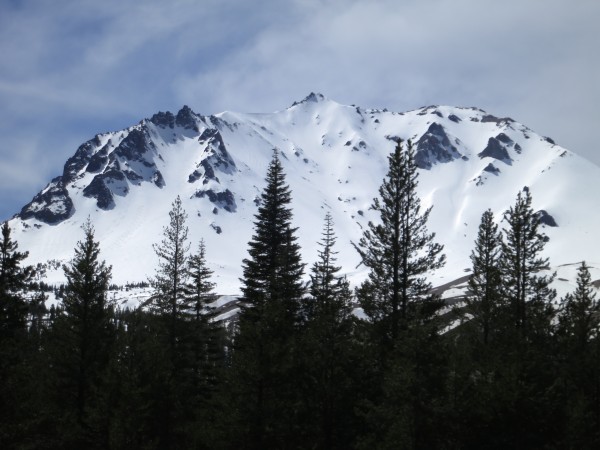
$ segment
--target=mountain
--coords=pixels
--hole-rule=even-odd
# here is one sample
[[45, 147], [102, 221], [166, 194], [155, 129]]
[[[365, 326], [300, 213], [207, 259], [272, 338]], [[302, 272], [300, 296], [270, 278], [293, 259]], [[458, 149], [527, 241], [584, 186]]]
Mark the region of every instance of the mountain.
[[[534, 208], [540, 213], [548, 240], [545, 253], [554, 266], [571, 265], [585, 259], [593, 268], [600, 252], [600, 238], [597, 234], [600, 212], [589, 200], [600, 193], [600, 168], [510, 118], [494, 116], [480, 109], [443, 106], [430, 106], [407, 112], [395, 112], [342, 105], [319, 94], [313, 93], [286, 109], [268, 115], [227, 112], [203, 117], [185, 106], [178, 113], [160, 112], [127, 129], [100, 134], [80, 146], [66, 163], [62, 175], [55, 178], [9, 221], [21, 249], [30, 251], [29, 264], [47, 261], [63, 262], [71, 259], [76, 241], [84, 236], [79, 226], [90, 216], [101, 245], [101, 255], [113, 268], [113, 280], [117, 283], [144, 281], [154, 273], [156, 259], [151, 245], [160, 241], [172, 202], [180, 194], [187, 213], [192, 247], [203, 237], [219, 294], [239, 293], [242, 259], [247, 256], [247, 243], [251, 238], [254, 219], [267, 168], [275, 148], [279, 151], [293, 196], [292, 208], [305, 263], [310, 264], [315, 260], [326, 210], [334, 217], [339, 252], [338, 261], [355, 284], [365, 276], [351, 242], [357, 242], [367, 222], [378, 220], [369, 208], [387, 169], [387, 158], [399, 139], [413, 139], [420, 172], [418, 189], [424, 207], [433, 206], [428, 227], [445, 247], [448, 264], [432, 276], [433, 284], [443, 284], [464, 276], [470, 267], [469, 257], [483, 210], [491, 207], [499, 224], [505, 210], [513, 204], [518, 191], [527, 186], [532, 192]], [[49, 282], [62, 281], [62, 270], [49, 271]]]

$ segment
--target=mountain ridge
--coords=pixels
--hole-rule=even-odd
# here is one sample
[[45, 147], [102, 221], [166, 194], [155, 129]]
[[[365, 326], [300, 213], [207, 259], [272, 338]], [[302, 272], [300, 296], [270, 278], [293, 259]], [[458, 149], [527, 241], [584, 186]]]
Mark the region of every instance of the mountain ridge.
[[[387, 170], [387, 157], [399, 139], [413, 141], [420, 173], [418, 190], [424, 207], [434, 206], [429, 226], [449, 253], [448, 267], [431, 276], [440, 283], [462, 276], [469, 266], [468, 257], [482, 212], [490, 206], [498, 223], [520, 189], [527, 186], [533, 191], [534, 208], [548, 217], [544, 231], [549, 236], [548, 251], [552, 263], [558, 265], [584, 259], [592, 261], [600, 246], [592, 231], [598, 220], [584, 198], [589, 192], [600, 192], [600, 168], [510, 118], [495, 116], [475, 107], [429, 106], [402, 113], [340, 104], [318, 93], [313, 93], [283, 110], [272, 113], [240, 113], [227, 111], [209, 116], [197, 114], [185, 105], [175, 114], [161, 111], [126, 129], [99, 134], [81, 145], [65, 164], [62, 174], [53, 180], [10, 221], [22, 249], [29, 250], [33, 263], [49, 259], [68, 260], [79, 234], [78, 227], [89, 216], [94, 224], [105, 260], [114, 266], [115, 282], [140, 281], [153, 274], [154, 259], [150, 245], [160, 239], [173, 198], [182, 195], [193, 242], [204, 237], [220, 293], [235, 293], [239, 288], [240, 269], [252, 231], [253, 218], [264, 183], [264, 174], [274, 148], [279, 151], [292, 190], [294, 215], [300, 229], [304, 261], [309, 264], [314, 261], [325, 209], [333, 214], [340, 245], [340, 261], [353, 282], [359, 282], [364, 274], [349, 242], [358, 240], [368, 220], [377, 221], [369, 207]], [[576, 236], [586, 244], [565, 245], [568, 236]], [[61, 273], [50, 274], [50, 280], [60, 280]]]

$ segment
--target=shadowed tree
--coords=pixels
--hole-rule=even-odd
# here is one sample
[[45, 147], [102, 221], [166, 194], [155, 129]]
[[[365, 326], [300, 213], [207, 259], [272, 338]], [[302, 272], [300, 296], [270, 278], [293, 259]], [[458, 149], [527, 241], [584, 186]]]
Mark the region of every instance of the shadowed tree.
[[99, 393], [103, 388], [103, 378], [110, 359], [115, 332], [112, 320], [113, 308], [106, 295], [111, 277], [111, 268], [99, 259], [99, 243], [94, 240], [94, 230], [89, 220], [83, 225], [84, 239], [77, 243], [72, 261], [63, 268], [67, 280], [63, 301], [63, 312], [55, 321], [53, 332], [53, 363], [57, 370], [57, 395], [62, 406], [62, 434], [65, 444], [93, 448], [104, 446], [108, 435], [106, 423], [108, 413], [99, 400]]
[[249, 257], [243, 260], [242, 297], [242, 310], [239, 317], [238, 331], [234, 340], [233, 364], [230, 390], [234, 398], [235, 423], [232, 427], [231, 440], [239, 439], [235, 444], [258, 449], [291, 446], [298, 432], [294, 405], [298, 400], [294, 380], [297, 375], [298, 359], [296, 352], [297, 331], [300, 320], [300, 307], [304, 290], [301, 281], [304, 266], [301, 262], [299, 246], [296, 241], [296, 228], [292, 227], [291, 195], [278, 154], [275, 151], [267, 172], [265, 189], [262, 193], [254, 224], [254, 234], [249, 244]]

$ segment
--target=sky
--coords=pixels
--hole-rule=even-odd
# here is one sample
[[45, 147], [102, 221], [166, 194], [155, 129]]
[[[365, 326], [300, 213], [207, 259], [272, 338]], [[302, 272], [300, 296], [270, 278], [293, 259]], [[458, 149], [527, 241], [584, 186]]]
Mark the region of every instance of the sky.
[[185, 103], [198, 113], [207, 115], [226, 111], [265, 113], [282, 110], [314, 91], [340, 103], [401, 112], [428, 105], [477, 106], [496, 116], [513, 118], [600, 166], [600, 146], [595, 139], [600, 116], [600, 2], [593, 0], [259, 0], [1, 0], [0, 5], [0, 221], [10, 218], [53, 178], [61, 174], [65, 162], [82, 143], [103, 132], [121, 130], [159, 111], [178, 111]]

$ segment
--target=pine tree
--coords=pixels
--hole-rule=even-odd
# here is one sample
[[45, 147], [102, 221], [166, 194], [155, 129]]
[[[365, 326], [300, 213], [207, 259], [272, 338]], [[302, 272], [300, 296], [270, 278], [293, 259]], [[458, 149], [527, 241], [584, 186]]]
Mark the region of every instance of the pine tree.
[[431, 207], [421, 212], [420, 200], [416, 193], [418, 175], [412, 145], [409, 140], [405, 149], [400, 141], [388, 159], [389, 169], [371, 208], [380, 214], [379, 224], [370, 223], [356, 247], [369, 273], [368, 278], [358, 290], [359, 301], [371, 323], [373, 345], [380, 353], [378, 360], [379, 370], [372, 382], [381, 388], [365, 413], [370, 430], [361, 440], [361, 447], [401, 448], [406, 447], [432, 448], [440, 445], [444, 435], [443, 428], [447, 422], [440, 409], [445, 394], [446, 374], [445, 351], [436, 314], [442, 302], [430, 293], [431, 287], [424, 274], [442, 267], [445, 261], [441, 245], [434, 242], [435, 234], [426, 230]]
[[151, 309], [165, 320], [172, 364], [176, 365], [176, 361], [178, 333], [178, 324], [183, 317], [190, 313], [190, 306], [188, 300], [186, 285], [188, 278], [188, 253], [190, 246], [188, 242], [188, 228], [186, 224], [187, 215], [182, 206], [179, 195], [172, 204], [172, 208], [169, 214], [170, 221], [168, 226], [163, 228], [163, 239], [160, 244], [154, 244], [153, 247], [159, 260], [155, 277], [151, 282], [154, 289], [151, 305]]
[[600, 306], [597, 301], [593, 287], [589, 267], [583, 261], [578, 269], [576, 290], [571, 294], [567, 294], [563, 301], [564, 308], [559, 318], [559, 324], [560, 334], [570, 341], [570, 351], [574, 351], [578, 353], [584, 353], [592, 340], [599, 336], [600, 330]]
[[61, 430], [66, 445], [76, 445], [91, 448], [102, 444], [107, 434], [104, 424], [108, 412], [99, 410], [104, 406], [98, 403], [98, 393], [102, 388], [103, 377], [111, 356], [111, 347], [114, 336], [114, 327], [111, 321], [113, 308], [106, 295], [111, 275], [111, 267], [106, 266], [104, 262], [99, 260], [99, 243], [94, 240], [94, 230], [89, 220], [83, 226], [84, 240], [77, 243], [73, 260], [63, 268], [67, 282], [63, 301], [64, 313], [55, 320], [54, 331], [53, 365], [58, 370], [56, 395], [64, 415]]
[[532, 199], [529, 189], [525, 188], [523, 192], [519, 192], [515, 204], [504, 214], [508, 226], [504, 229], [505, 239], [502, 245], [502, 252], [500, 260], [504, 290], [504, 296], [510, 305], [515, 328], [523, 335], [534, 329], [538, 319], [543, 322], [539, 325], [544, 327], [551, 313], [549, 309], [550, 301], [554, 298], [555, 294], [549, 286], [555, 276], [543, 276], [538, 272], [549, 268], [549, 259], [540, 257], [545, 245], [545, 236], [538, 231], [539, 225], [539, 218], [534, 212], [531, 205]]
[[242, 296], [241, 300], [243, 305], [238, 324], [239, 330], [234, 339], [232, 384], [230, 390], [234, 397], [236, 417], [230, 437], [251, 448], [290, 446], [296, 429], [293, 403], [297, 401], [293, 380], [296, 375], [297, 359], [295, 344], [300, 317], [300, 308], [303, 291], [302, 280], [303, 267], [300, 256], [300, 248], [296, 241], [296, 228], [292, 227], [291, 195], [278, 154], [275, 152], [268, 168], [265, 187], [254, 223], [254, 234], [249, 244], [249, 258], [243, 260]]
[[207, 435], [211, 430], [212, 417], [215, 415], [216, 401], [220, 380], [223, 376], [224, 362], [224, 330], [221, 324], [215, 321], [214, 309], [210, 304], [218, 299], [213, 290], [216, 284], [211, 281], [213, 271], [207, 266], [205, 245], [203, 239], [199, 244], [197, 252], [189, 257], [188, 264], [188, 270], [189, 278], [186, 287], [188, 308], [185, 326], [189, 334], [189, 368], [191, 376], [186, 388], [188, 399], [192, 405], [195, 419], [189, 423], [188, 433], [194, 436], [193, 446], [211, 446], [207, 441]]
[[216, 300], [216, 296], [213, 292], [215, 285], [211, 280], [213, 272], [207, 265], [206, 256], [206, 249], [204, 241], [201, 239], [197, 252], [189, 257], [187, 271], [189, 276], [186, 287], [187, 295], [188, 312], [193, 320], [198, 321], [208, 316], [208, 305]]
[[[429, 271], [443, 267], [446, 257], [442, 254], [443, 246], [434, 242], [435, 234], [427, 231], [427, 222], [431, 211], [431, 207], [421, 212], [420, 200], [416, 192], [418, 175], [411, 140], [404, 149], [401, 140], [388, 158], [389, 164], [388, 172], [379, 190], [379, 198], [375, 198], [371, 209], [379, 213], [381, 222], [375, 224], [370, 222], [363, 236], [355, 247], [361, 256], [362, 262], [369, 270], [369, 278], [361, 288], [361, 305], [369, 318], [380, 328], [385, 345], [389, 346], [417, 315], [425, 312], [423, 299], [426, 298], [431, 288], [424, 275]], [[428, 310], [426, 315], [433, 312]]]
[[277, 152], [274, 152], [273, 158], [269, 166], [266, 178], [267, 185], [261, 196], [261, 200], [254, 224], [255, 233], [249, 243], [249, 258], [243, 260], [243, 268], [242, 289], [244, 302], [253, 308], [247, 310], [251, 316], [250, 310], [260, 313], [260, 309], [268, 302], [284, 302], [291, 316], [287, 318], [295, 322], [299, 303], [303, 290], [301, 279], [304, 267], [301, 262], [295, 228], [291, 226], [292, 212], [289, 206], [291, 202], [291, 192], [285, 181], [285, 175]]
[[27, 258], [28, 252], [22, 253], [17, 251], [18, 244], [11, 239], [11, 230], [7, 221], [2, 224], [2, 240], [0, 243], [0, 339], [3, 340], [15, 338], [17, 334], [24, 331], [26, 323], [27, 311], [27, 304], [23, 294], [28, 282], [30, 281], [33, 275], [33, 269], [29, 266], [25, 267], [21, 267], [22, 261]]
[[484, 346], [488, 345], [494, 322], [494, 317], [502, 299], [502, 282], [499, 264], [502, 241], [502, 235], [498, 232], [498, 227], [495, 223], [492, 211], [488, 209], [482, 216], [474, 249], [471, 254], [470, 258], [472, 262], [472, 272], [468, 284], [470, 295], [467, 301], [466, 312], [471, 315], [470, 326], [476, 326], [479, 332], [480, 339]]
[[482, 447], [488, 442], [496, 421], [493, 412], [499, 402], [492, 396], [500, 390], [494, 384], [498, 368], [506, 365], [506, 348], [501, 345], [506, 331], [507, 319], [506, 308], [502, 293], [502, 279], [499, 264], [502, 241], [502, 235], [495, 224], [493, 212], [488, 209], [482, 215], [474, 248], [471, 253], [472, 273], [468, 282], [469, 294], [461, 311], [464, 322], [453, 330], [452, 349], [452, 405], [456, 418], [453, 422], [457, 424], [457, 434], [464, 445], [468, 448]]
[[201, 378], [208, 384], [215, 383], [215, 365], [220, 358], [221, 351], [220, 347], [222, 336], [222, 327], [213, 321], [215, 317], [213, 308], [210, 304], [217, 300], [217, 295], [213, 292], [215, 285], [211, 280], [213, 272], [207, 265], [205, 244], [203, 240], [199, 244], [197, 253], [190, 256], [188, 262], [188, 281], [186, 285], [187, 296], [186, 300], [187, 306], [187, 319], [192, 339], [191, 339], [193, 358], [192, 366], [196, 381]]
[[309, 296], [306, 300], [306, 328], [303, 335], [301, 351], [305, 356], [304, 383], [304, 400], [308, 407], [306, 412], [307, 422], [302, 428], [307, 438], [306, 447], [317, 448], [348, 448], [351, 444], [355, 430], [353, 409], [356, 396], [353, 378], [357, 371], [356, 343], [353, 334], [354, 323], [351, 305], [351, 293], [347, 279], [339, 275], [341, 267], [336, 265], [336, 252], [334, 248], [336, 241], [331, 214], [325, 216], [325, 224], [317, 260], [312, 267], [310, 277]]
[[596, 298], [588, 266], [583, 261], [578, 269], [576, 290], [571, 294], [567, 294], [563, 301], [563, 309], [559, 317], [558, 334], [562, 364], [558, 385], [563, 387], [563, 401], [565, 412], [565, 447], [570, 446], [581, 448], [594, 448], [600, 446], [600, 305]]
[[191, 378], [192, 338], [189, 325], [193, 312], [193, 306], [189, 298], [188, 286], [189, 278], [189, 257], [188, 228], [186, 224], [187, 215], [182, 206], [181, 198], [177, 196], [169, 213], [169, 224], [163, 228], [163, 238], [160, 243], [152, 245], [158, 258], [158, 265], [154, 279], [150, 280], [155, 293], [151, 296], [150, 310], [156, 316], [152, 323], [156, 340], [156, 351], [160, 352], [164, 359], [158, 368], [154, 382], [159, 393], [153, 400], [151, 408], [158, 424], [154, 427], [159, 445], [164, 448], [172, 448], [187, 447], [186, 434], [187, 421], [192, 401], [185, 388], [192, 385]]
[[506, 223], [499, 266], [502, 274], [502, 303], [500, 327], [497, 334], [497, 359], [494, 368], [494, 376], [489, 403], [494, 405], [502, 420], [495, 420], [487, 434], [495, 437], [501, 445], [518, 448], [539, 448], [559, 431], [560, 415], [560, 403], [554, 396], [559, 394], [553, 388], [557, 366], [552, 322], [554, 313], [551, 303], [556, 294], [550, 285], [554, 277], [539, 273], [549, 268], [549, 260], [541, 256], [545, 243], [545, 237], [539, 230], [539, 219], [532, 208], [532, 199], [529, 189], [525, 189], [518, 193], [515, 203], [505, 214]]
[[2, 224], [2, 239], [0, 243], [0, 406], [0, 448], [11, 448], [24, 441], [21, 431], [23, 424], [18, 421], [30, 416], [24, 405], [27, 392], [30, 387], [23, 373], [28, 373], [28, 368], [24, 367], [29, 349], [27, 339], [27, 322], [28, 304], [25, 297], [27, 285], [31, 279], [33, 270], [30, 266], [23, 267], [22, 262], [28, 256], [28, 252], [22, 253], [17, 251], [18, 245], [11, 237], [11, 230], [7, 221]]

